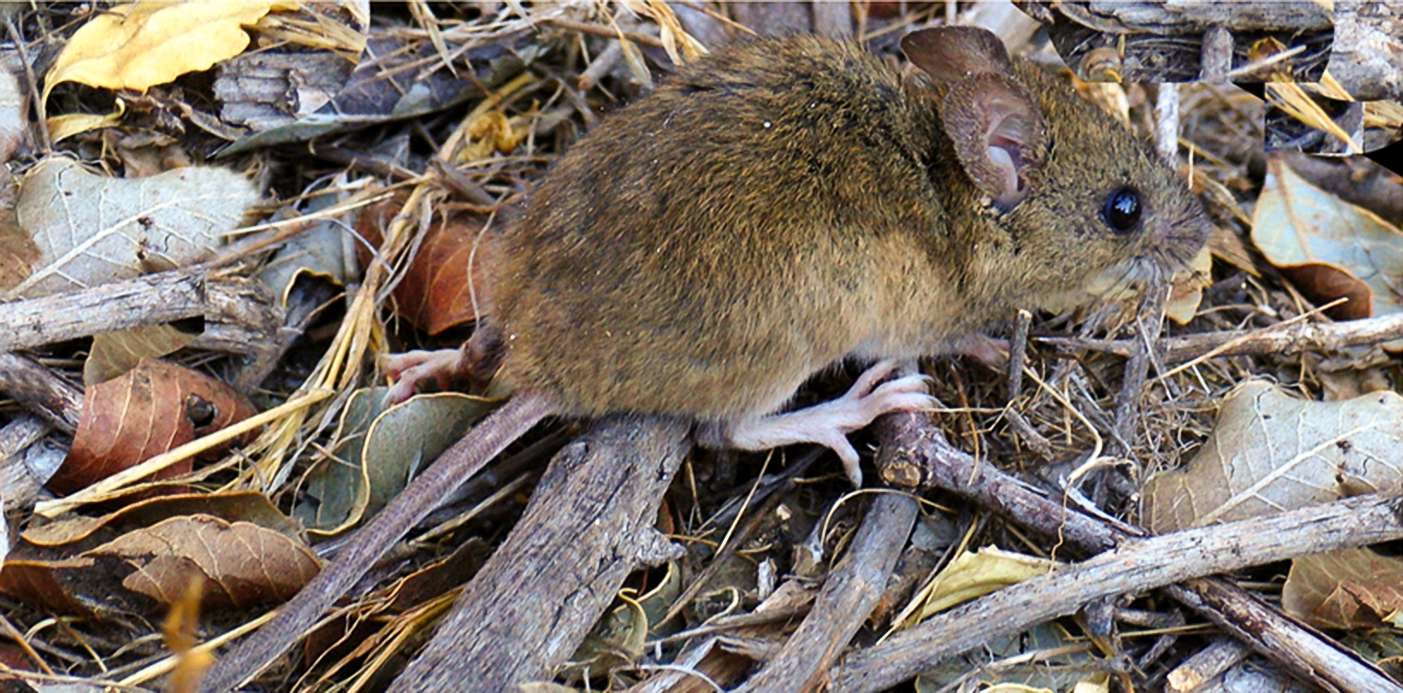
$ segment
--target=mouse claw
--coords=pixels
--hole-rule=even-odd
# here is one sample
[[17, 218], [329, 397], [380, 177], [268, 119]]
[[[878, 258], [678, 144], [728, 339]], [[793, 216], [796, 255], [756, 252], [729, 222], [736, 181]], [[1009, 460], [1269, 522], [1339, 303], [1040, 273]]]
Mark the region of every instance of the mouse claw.
[[390, 378], [396, 381], [388, 393], [389, 403], [396, 404], [405, 401], [427, 386], [447, 387], [460, 379], [465, 367], [464, 351], [460, 349], [440, 349], [436, 350], [417, 350], [386, 356], [383, 361], [383, 369]]
[[897, 361], [882, 361], [865, 371], [844, 395], [831, 401], [796, 411], [705, 429], [698, 437], [698, 443], [708, 447], [730, 447], [748, 450], [762, 450], [798, 443], [815, 443], [829, 448], [840, 458], [847, 476], [858, 487], [862, 481], [858, 453], [846, 438], [847, 434], [866, 426], [881, 415], [892, 412], [932, 409], [939, 405], [927, 390], [928, 378], [922, 375], [908, 375], [885, 381], [898, 367]]

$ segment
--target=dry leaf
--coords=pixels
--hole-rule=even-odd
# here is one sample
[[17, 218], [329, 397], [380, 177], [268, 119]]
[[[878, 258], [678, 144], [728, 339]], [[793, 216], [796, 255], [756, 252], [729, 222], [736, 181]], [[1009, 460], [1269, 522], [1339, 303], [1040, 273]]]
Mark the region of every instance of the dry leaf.
[[[1253, 242], [1272, 264], [1287, 271], [1296, 285], [1319, 304], [1347, 295], [1351, 300], [1332, 312], [1339, 318], [1354, 319], [1403, 311], [1398, 289], [1403, 279], [1403, 231], [1367, 210], [1348, 203], [1316, 187], [1294, 172], [1280, 156], [1268, 159], [1268, 174], [1254, 213], [1251, 236]], [[1394, 341], [1389, 345], [1403, 348], [1403, 341]]]
[[305, 501], [295, 507], [294, 514], [315, 534], [335, 534], [343, 531], [381, 508], [406, 485], [413, 475], [459, 439], [473, 423], [490, 412], [495, 404], [489, 400], [453, 392], [418, 395], [394, 407], [386, 408], [386, 398], [389, 388], [379, 387], [355, 391], [346, 404], [335, 438], [338, 459], [323, 461], [308, 474]]
[[1046, 559], [1009, 552], [990, 546], [975, 552], [964, 551], [942, 569], [921, 592], [922, 608], [903, 626], [910, 626], [941, 612], [1013, 584], [1051, 572], [1058, 563]]
[[1188, 271], [1176, 275], [1171, 287], [1171, 292], [1165, 308], [1166, 315], [1177, 324], [1184, 325], [1190, 322], [1196, 314], [1205, 289], [1212, 285], [1211, 267], [1213, 254], [1209, 247], [1205, 245], [1191, 261]]
[[144, 358], [158, 358], [172, 353], [192, 343], [199, 335], [195, 333], [184, 332], [173, 325], [145, 325], [114, 332], [102, 333], [94, 336], [92, 346], [83, 367], [83, 381], [86, 386], [92, 386], [119, 376], [131, 370]]
[[1354, 548], [1301, 557], [1294, 560], [1281, 594], [1283, 608], [1292, 615], [1305, 620], [1316, 627], [1345, 629], [1381, 627], [1394, 621], [1403, 608], [1403, 560], [1382, 554], [1367, 548]]
[[19, 227], [13, 207], [0, 207], [0, 297], [5, 296], [8, 290], [24, 281], [40, 261], [41, 251], [25, 231]]
[[[415, 326], [432, 335], [476, 319], [469, 281], [480, 307], [484, 301], [483, 269], [495, 262], [491, 255], [492, 244], [479, 241], [485, 221], [477, 216], [461, 215], [431, 226], [408, 270], [394, 292], [397, 314]], [[378, 246], [382, 239], [381, 230], [402, 204], [402, 200], [395, 200], [368, 210], [361, 218], [358, 229], [372, 246]], [[361, 247], [362, 265], [369, 261], [369, 253]]]
[[175, 267], [190, 264], [220, 244], [223, 234], [238, 227], [246, 210], [258, 200], [258, 192], [244, 176], [227, 169], [215, 167], [190, 167], [139, 179], [118, 179], [92, 174], [70, 159], [52, 158], [37, 164], [23, 180], [16, 208], [17, 222], [40, 252], [28, 277], [0, 298], [28, 298], [82, 288], [138, 276], [151, 267]]
[[272, 9], [295, 9], [298, 4], [273, 0], [199, 0], [177, 3], [150, 0], [115, 6], [97, 14], [70, 37], [45, 77], [41, 100], [46, 103], [49, 93], [58, 83], [73, 82], [114, 90], [129, 89], [144, 91], [152, 86], [168, 82], [185, 73], [207, 70], [216, 63], [239, 54], [246, 48], [250, 40], [243, 27], [255, 23]]
[[[345, 219], [337, 217], [316, 221], [309, 229], [282, 243], [269, 262], [257, 276], [278, 297], [281, 304], [287, 306], [296, 281], [304, 275], [320, 277], [340, 286], [345, 284], [348, 265], [346, 258], [348, 232]], [[315, 196], [307, 202], [302, 212], [290, 207], [282, 209], [274, 216], [273, 222], [302, 215], [315, 214], [345, 201], [350, 194], [343, 192]], [[347, 188], [347, 175], [343, 172], [334, 178], [321, 190], [328, 191]]]
[[45, 524], [28, 527], [20, 537], [27, 544], [35, 547], [54, 548], [89, 540], [101, 529], [119, 533], [149, 526], [174, 517], [197, 514], [208, 515], [230, 522], [250, 522], [292, 537], [300, 536], [302, 529], [299, 523], [283, 514], [265, 494], [255, 491], [229, 491], [214, 493], [195, 493], [166, 495], [135, 502], [101, 517], [73, 516]]
[[311, 550], [300, 542], [279, 532], [245, 522], [228, 523], [215, 517], [197, 514], [169, 519], [152, 526], [130, 532], [83, 555], [116, 557], [136, 568], [122, 579], [122, 586], [168, 605], [180, 597], [191, 578], [205, 578], [205, 604], [212, 607], [248, 608], [254, 605], [286, 601], [319, 571], [319, 562]]
[[1378, 392], [1346, 401], [1320, 402], [1298, 399], [1265, 382], [1254, 379], [1236, 387], [1224, 401], [1212, 434], [1184, 469], [1155, 476], [1143, 488], [1142, 513], [1146, 526], [1158, 533], [1240, 519], [1327, 502], [1361, 493], [1397, 489], [1403, 482], [1397, 451], [1403, 448], [1403, 397], [1393, 392]]
[[[81, 417], [68, 457], [47, 484], [59, 493], [70, 493], [177, 446], [251, 416], [255, 411], [247, 399], [227, 385], [190, 369], [156, 360], [145, 359], [134, 369], [121, 377], [86, 389]], [[191, 463], [186, 461], [156, 473], [155, 478], [166, 478], [190, 471]]]
[[46, 123], [49, 130], [51, 140], [56, 143], [78, 134], [98, 129], [117, 126], [121, 121], [126, 111], [125, 99], [115, 98], [113, 110], [107, 113], [79, 113], [59, 115], [47, 118]]
[[204, 605], [209, 608], [246, 608], [290, 599], [320, 568], [318, 559], [302, 542], [283, 533], [245, 522], [229, 523], [211, 516], [198, 514], [172, 518], [125, 534], [69, 559], [11, 558], [0, 572], [0, 592], [52, 611], [95, 616], [116, 616], [127, 612], [148, 613], [158, 606], [172, 604], [183, 595], [192, 579], [203, 583]]

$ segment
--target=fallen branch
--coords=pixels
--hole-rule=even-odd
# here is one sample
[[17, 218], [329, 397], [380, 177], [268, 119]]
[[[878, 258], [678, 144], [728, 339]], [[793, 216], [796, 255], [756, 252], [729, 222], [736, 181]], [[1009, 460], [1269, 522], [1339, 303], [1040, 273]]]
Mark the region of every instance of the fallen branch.
[[[989, 640], [1013, 635], [1041, 622], [1074, 613], [1081, 605], [1106, 596], [1138, 592], [1195, 577], [1227, 572], [1299, 556], [1403, 538], [1403, 497], [1374, 494], [1237, 522], [1191, 529], [1137, 541], [1042, 577], [1023, 582], [937, 616], [870, 649], [854, 653], [831, 673], [834, 690], [874, 691], [887, 688], [935, 666], [943, 658], [965, 652]], [[1367, 683], [1354, 682], [1347, 690], [1403, 690], [1381, 675]]]
[[[1180, 363], [1208, 355], [1215, 357], [1255, 354], [1291, 354], [1303, 352], [1321, 352], [1372, 344], [1403, 338], [1403, 312], [1366, 319], [1327, 323], [1299, 323], [1284, 327], [1270, 327], [1258, 330], [1238, 330], [1196, 334], [1158, 340], [1156, 352], [1164, 363]], [[1129, 356], [1136, 347], [1136, 339], [1107, 340], [1066, 337], [1036, 337], [1037, 341], [1065, 352], [1094, 351]]]
[[553, 668], [568, 659], [612, 601], [627, 575], [641, 565], [666, 561], [675, 548], [653, 529], [657, 510], [669, 483], [691, 445], [687, 427], [679, 422], [619, 416], [598, 421], [585, 437], [565, 447], [550, 463], [520, 522], [467, 587], [428, 645], [390, 687], [396, 691], [457, 690], [470, 681], [474, 690], [515, 690], [520, 683], [548, 678]]
[[32, 412], [56, 427], [70, 434], [76, 430], [81, 416], [84, 396], [82, 390], [64, 380], [43, 365], [25, 356], [0, 351], [0, 392], [9, 396], [22, 403]]
[[[892, 458], [879, 468], [885, 481], [923, 488], [937, 487], [965, 497], [1057, 542], [1054, 552], [1063, 544], [1085, 554], [1109, 551], [1123, 543], [1135, 540], [1140, 530], [1129, 526], [1117, 527], [1061, 503], [987, 463], [977, 463], [972, 457], [950, 445], [928, 419], [907, 415], [908, 426], [892, 440]], [[1378, 669], [1330, 639], [1263, 604], [1238, 586], [1220, 578], [1204, 578], [1166, 588], [1170, 596], [1184, 603], [1299, 678], [1324, 689], [1367, 690], [1369, 686], [1392, 685]]]
[[906, 495], [880, 494], [872, 503], [845, 557], [828, 575], [812, 609], [778, 654], [739, 690], [748, 691], [815, 690], [818, 686], [818, 680], [848, 644], [881, 598], [888, 578], [910, 534], [917, 515], [917, 502]]
[[242, 326], [263, 334], [271, 334], [279, 323], [265, 301], [257, 297], [259, 291], [249, 280], [233, 278], [211, 278], [205, 268], [190, 268], [159, 273], [71, 292], [7, 303], [0, 303], [0, 352], [20, 350], [51, 343], [139, 326], [166, 323], [196, 317]]

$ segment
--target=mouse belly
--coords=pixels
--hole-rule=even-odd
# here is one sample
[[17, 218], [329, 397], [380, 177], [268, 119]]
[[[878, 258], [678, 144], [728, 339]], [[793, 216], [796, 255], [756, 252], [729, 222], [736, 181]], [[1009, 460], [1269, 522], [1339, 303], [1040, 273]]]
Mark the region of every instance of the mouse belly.
[[[534, 340], [530, 331], [522, 330], [507, 333], [507, 352], [499, 376], [515, 390], [538, 389], [555, 396], [565, 414], [588, 417], [623, 412], [677, 416], [699, 421], [746, 420], [780, 410], [809, 377], [835, 359], [816, 356], [804, 348], [754, 350], [726, 345], [681, 339], [670, 342], [637, 340], [637, 334], [656, 330], [579, 327], [572, 348], [555, 348], [553, 339]], [[777, 335], [776, 341], [788, 341], [785, 336]]]

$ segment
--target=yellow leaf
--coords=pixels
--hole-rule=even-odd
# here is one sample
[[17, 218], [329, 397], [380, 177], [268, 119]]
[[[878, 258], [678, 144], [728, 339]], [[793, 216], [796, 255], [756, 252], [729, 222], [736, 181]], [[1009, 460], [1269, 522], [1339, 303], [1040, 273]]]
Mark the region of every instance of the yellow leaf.
[[43, 101], [56, 84], [70, 81], [100, 88], [145, 90], [152, 86], [168, 82], [185, 73], [210, 69], [215, 63], [240, 54], [251, 40], [242, 27], [255, 23], [272, 9], [294, 9], [298, 6], [286, 0], [197, 0], [182, 3], [152, 0], [119, 6], [90, 20], [73, 35], [46, 76]]
[[48, 118], [46, 122], [53, 142], [58, 142], [75, 135], [91, 130], [115, 126], [119, 123], [125, 111], [125, 101], [119, 98], [115, 103], [115, 110], [107, 114], [86, 114], [82, 113], [61, 115]]
[[924, 620], [937, 613], [1024, 580], [1046, 574], [1057, 564], [1049, 560], [1001, 550], [994, 547], [987, 547], [977, 552], [964, 552], [957, 557], [932, 580], [924, 590], [925, 598], [917, 620]]

